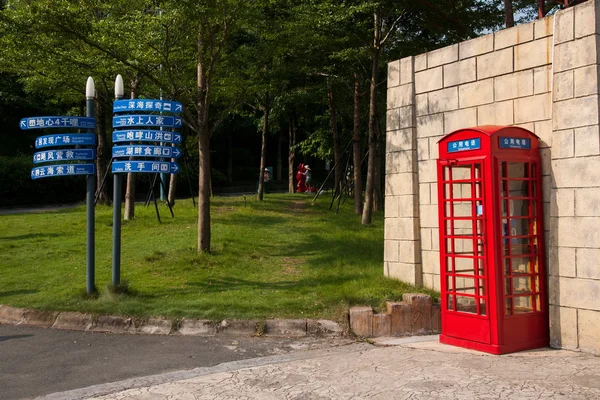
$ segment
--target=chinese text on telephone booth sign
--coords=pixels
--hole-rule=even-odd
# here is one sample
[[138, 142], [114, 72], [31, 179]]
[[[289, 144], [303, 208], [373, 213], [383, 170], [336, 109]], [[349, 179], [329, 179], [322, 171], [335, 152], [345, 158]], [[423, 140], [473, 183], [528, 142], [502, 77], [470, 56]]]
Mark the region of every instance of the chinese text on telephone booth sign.
[[447, 149], [448, 153], [464, 151], [475, 150], [481, 148], [481, 143], [479, 138], [472, 138], [470, 139], [466, 139], [458, 141], [448, 142]]
[[506, 149], [516, 149], [531, 150], [531, 140], [527, 138], [502, 137], [501, 137], [499, 137], [499, 147]]

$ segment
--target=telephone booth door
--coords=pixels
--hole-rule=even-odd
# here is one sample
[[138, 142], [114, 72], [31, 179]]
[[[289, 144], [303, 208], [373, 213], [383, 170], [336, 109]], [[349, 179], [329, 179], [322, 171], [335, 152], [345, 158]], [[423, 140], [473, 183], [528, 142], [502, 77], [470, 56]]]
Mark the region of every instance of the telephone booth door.
[[443, 194], [439, 203], [440, 221], [440, 233], [441, 269], [442, 307], [444, 311], [443, 332], [450, 336], [481, 343], [489, 344], [491, 339], [488, 296], [489, 272], [486, 266], [486, 248], [487, 236], [483, 212], [484, 200], [483, 159], [458, 162], [439, 162], [439, 176], [444, 178], [438, 182], [438, 191]]

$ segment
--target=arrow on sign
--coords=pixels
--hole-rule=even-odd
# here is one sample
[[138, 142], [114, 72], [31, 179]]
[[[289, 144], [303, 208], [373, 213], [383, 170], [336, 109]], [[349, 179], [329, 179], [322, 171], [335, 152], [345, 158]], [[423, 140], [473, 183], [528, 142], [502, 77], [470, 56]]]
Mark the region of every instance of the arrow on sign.
[[178, 147], [173, 147], [172, 150], [172, 158], [179, 158], [181, 156], [181, 152]]
[[26, 120], [22, 119], [20, 122], [20, 127], [21, 129], [25, 129], [27, 128], [27, 124]]

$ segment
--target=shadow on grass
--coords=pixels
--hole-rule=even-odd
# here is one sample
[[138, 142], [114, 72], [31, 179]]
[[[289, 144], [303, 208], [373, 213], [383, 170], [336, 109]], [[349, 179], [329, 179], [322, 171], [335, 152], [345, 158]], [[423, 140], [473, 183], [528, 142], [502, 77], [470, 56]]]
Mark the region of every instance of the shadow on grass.
[[41, 238], [48, 237], [53, 238], [57, 237], [64, 236], [64, 234], [54, 233], [33, 233], [31, 234], [26, 234], [22, 235], [10, 236], [0, 237], [0, 241], [22, 240], [37, 238]]
[[40, 292], [37, 290], [25, 289], [21, 289], [19, 290], [0, 291], [0, 297], [6, 297], [16, 295], [32, 294]]

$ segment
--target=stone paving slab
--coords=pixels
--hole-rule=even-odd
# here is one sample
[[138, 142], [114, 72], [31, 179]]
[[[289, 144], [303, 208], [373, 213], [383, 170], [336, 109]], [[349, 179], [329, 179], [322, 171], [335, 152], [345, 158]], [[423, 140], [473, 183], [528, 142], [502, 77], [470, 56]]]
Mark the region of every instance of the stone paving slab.
[[285, 359], [255, 359], [236, 364], [229, 363], [210, 368], [151, 377], [134, 387], [130, 383], [124, 382], [103, 386], [103, 396], [88, 389], [88, 397], [70, 397], [69, 393], [55, 394], [53, 398], [69, 399], [86, 398], [103, 400], [166, 399], [422, 399], [600, 399], [600, 357], [563, 350], [543, 349], [499, 356], [491, 355], [440, 344], [435, 336], [424, 340], [420, 338], [395, 339], [396, 345], [371, 346], [363, 343], [332, 351], [308, 352]]

